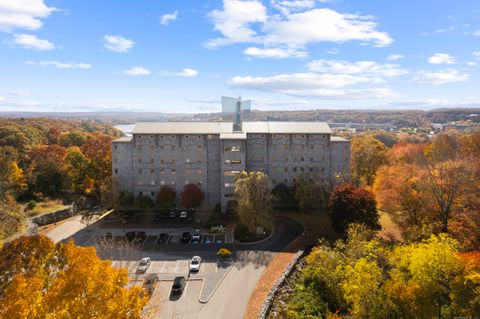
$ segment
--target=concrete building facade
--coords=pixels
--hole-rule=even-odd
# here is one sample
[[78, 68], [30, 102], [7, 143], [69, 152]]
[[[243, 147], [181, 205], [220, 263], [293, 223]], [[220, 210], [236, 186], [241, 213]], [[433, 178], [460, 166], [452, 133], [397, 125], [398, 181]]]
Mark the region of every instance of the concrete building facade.
[[270, 178], [272, 185], [283, 183], [292, 186], [300, 175], [309, 176], [327, 183], [334, 183], [340, 177], [346, 177], [349, 173], [350, 151], [350, 142], [345, 139], [333, 136], [330, 127], [324, 122], [278, 122], [245, 122], [241, 123], [221, 122], [181, 122], [137, 123], [130, 137], [122, 137], [112, 142], [112, 173], [118, 190], [131, 193], [135, 196], [144, 195], [154, 198], [162, 186], [166, 185], [174, 189], [178, 197], [187, 184], [196, 184], [204, 191], [207, 202], [211, 205], [221, 204], [223, 210], [234, 199], [234, 184], [236, 174], [242, 171], [264, 171]]

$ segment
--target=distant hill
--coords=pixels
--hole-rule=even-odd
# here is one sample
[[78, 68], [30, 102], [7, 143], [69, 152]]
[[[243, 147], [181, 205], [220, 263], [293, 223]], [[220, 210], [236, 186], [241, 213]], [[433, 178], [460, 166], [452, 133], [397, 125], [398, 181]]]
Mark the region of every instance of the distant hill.
[[[435, 109], [427, 111], [417, 110], [334, 110], [324, 109], [297, 111], [265, 111], [253, 110], [248, 114], [243, 115], [245, 120], [311, 121], [323, 121], [333, 123], [389, 124], [400, 127], [417, 127], [427, 123], [466, 122], [480, 123], [480, 108], [457, 108], [453, 109]], [[67, 112], [0, 112], [0, 117], [19, 118], [32, 118], [41, 117], [102, 122], [115, 125], [146, 121], [219, 121], [223, 118], [221, 113], [187, 114], [162, 113], [154, 112], [87, 112], [83, 113]]]

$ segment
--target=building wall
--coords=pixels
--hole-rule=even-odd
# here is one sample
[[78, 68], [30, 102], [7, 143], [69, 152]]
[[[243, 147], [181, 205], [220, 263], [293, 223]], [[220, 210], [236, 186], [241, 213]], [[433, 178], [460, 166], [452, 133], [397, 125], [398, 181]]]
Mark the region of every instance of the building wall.
[[[112, 142], [112, 167], [114, 176], [121, 190], [133, 193], [134, 196], [147, 195], [154, 199], [161, 186], [168, 185], [176, 191], [178, 200], [186, 184], [197, 184], [205, 193], [207, 201], [211, 206], [221, 204], [223, 208], [229, 200], [234, 199], [232, 196], [235, 177], [231, 172], [246, 170], [251, 171], [263, 171], [269, 175], [273, 185], [280, 183], [292, 185], [300, 174], [317, 178], [325, 182], [334, 182], [340, 176], [344, 177], [349, 175], [350, 149], [350, 142], [336, 139], [332, 142], [329, 134], [272, 134], [248, 133], [246, 140], [228, 139], [220, 139], [219, 134], [170, 135], [148, 134], [134, 135], [131, 142]], [[240, 151], [231, 151], [237, 147]]]

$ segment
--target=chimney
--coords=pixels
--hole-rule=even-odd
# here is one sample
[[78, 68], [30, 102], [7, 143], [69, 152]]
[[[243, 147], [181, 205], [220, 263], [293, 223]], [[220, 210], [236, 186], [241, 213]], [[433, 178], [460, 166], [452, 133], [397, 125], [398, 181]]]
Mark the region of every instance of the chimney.
[[241, 111], [241, 97], [238, 97], [238, 99], [236, 103], [235, 113], [234, 116], [233, 131], [242, 131]]

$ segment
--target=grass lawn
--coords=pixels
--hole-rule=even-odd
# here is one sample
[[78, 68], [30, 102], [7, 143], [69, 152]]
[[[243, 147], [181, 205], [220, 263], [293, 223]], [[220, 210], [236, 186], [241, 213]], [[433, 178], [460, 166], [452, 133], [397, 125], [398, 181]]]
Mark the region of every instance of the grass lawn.
[[[41, 202], [37, 202], [37, 206], [32, 210], [26, 209], [26, 213], [27, 217], [30, 217], [39, 215], [64, 209], [68, 207], [70, 205], [67, 205], [63, 204], [62, 200], [55, 199], [53, 200], [47, 199]], [[28, 203], [24, 203], [26, 204], [23, 204], [23, 208], [27, 207]]]
[[316, 244], [319, 238], [336, 239], [338, 236], [336, 232], [332, 228], [329, 217], [326, 213], [317, 213], [304, 214], [297, 211], [284, 211], [276, 213], [280, 216], [284, 216], [290, 218], [299, 222], [303, 225], [304, 231], [305, 239], [307, 243]]

